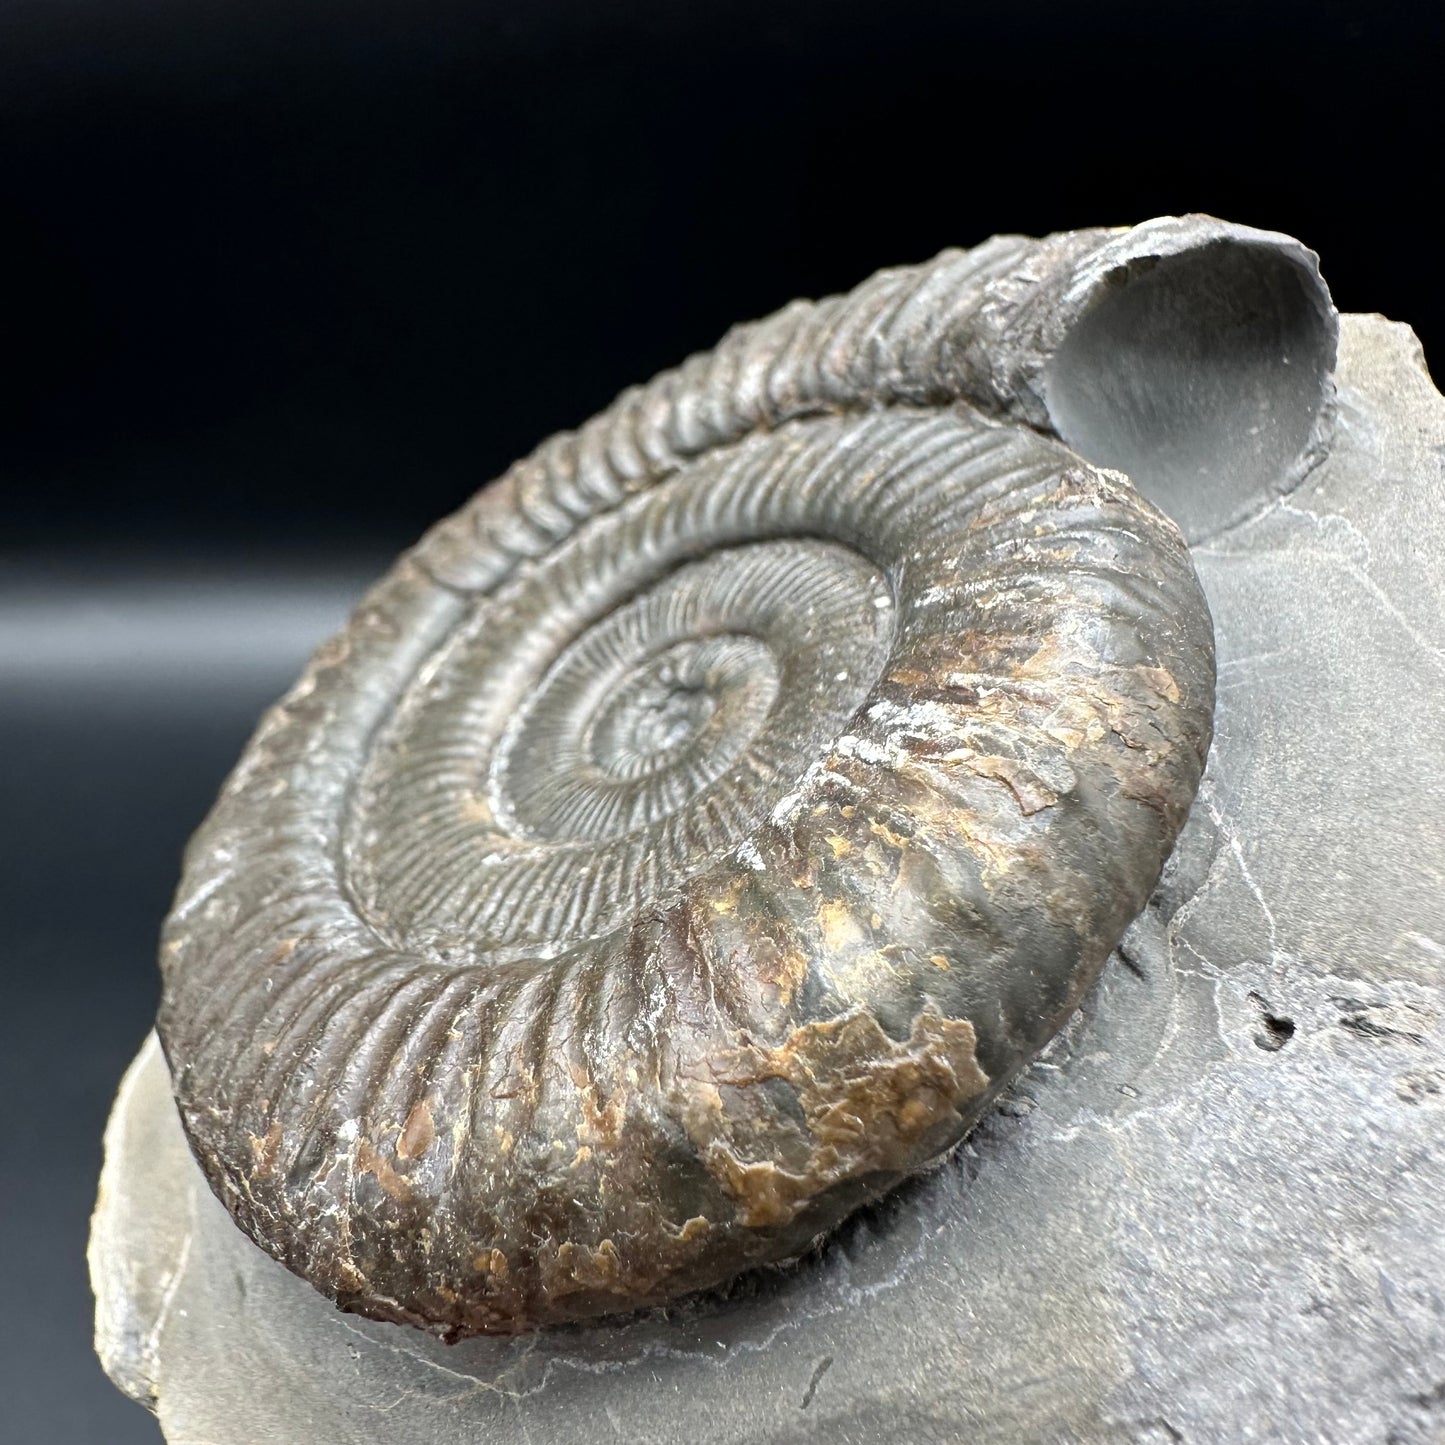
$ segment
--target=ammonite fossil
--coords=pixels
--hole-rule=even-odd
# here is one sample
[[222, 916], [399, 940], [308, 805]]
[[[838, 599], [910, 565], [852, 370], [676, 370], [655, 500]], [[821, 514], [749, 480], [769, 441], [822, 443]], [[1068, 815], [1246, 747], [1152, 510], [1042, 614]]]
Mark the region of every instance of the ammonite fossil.
[[[459, 1335], [516, 1331], [666, 1300], [796, 1254], [845, 1215], [953, 1145], [1066, 1018], [1153, 887], [1194, 794], [1210, 737], [1214, 672], [1210, 620], [1179, 531], [1123, 476], [1076, 455], [1189, 477], [1206, 462], [1243, 498], [1253, 476], [1310, 445], [1310, 379], [1228, 399], [1258, 407], [1258, 425], [1236, 453], [1205, 455], [1212, 336], [1231, 338], [1220, 385], [1251, 386], [1239, 348], [1275, 358], [1301, 324], [1304, 254], [1260, 233], [1195, 219], [1045, 240], [1005, 239], [876, 276], [848, 296], [791, 306], [622, 398], [576, 433], [555, 436], [407, 553], [263, 723], [192, 846], [164, 943], [160, 1028], [187, 1134], [213, 1188], [255, 1242], [349, 1310]], [[1216, 316], [1189, 267], [1212, 246], [1225, 246], [1246, 310]], [[1178, 346], [1195, 351], [1187, 378], [1168, 380]]]

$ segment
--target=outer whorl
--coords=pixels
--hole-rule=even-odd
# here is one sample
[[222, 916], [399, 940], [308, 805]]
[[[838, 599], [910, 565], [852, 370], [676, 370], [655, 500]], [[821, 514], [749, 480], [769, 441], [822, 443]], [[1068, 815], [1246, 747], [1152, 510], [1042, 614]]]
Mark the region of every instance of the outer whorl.
[[[877, 276], [849, 296], [790, 307], [621, 399], [577, 433], [555, 437], [404, 556], [263, 723], [193, 844], [164, 942], [161, 1029], [188, 1137], [214, 1189], [255, 1242], [348, 1309], [450, 1335], [515, 1331], [665, 1300], [795, 1254], [851, 1210], [949, 1147], [1066, 1018], [1151, 890], [1196, 790], [1210, 734], [1214, 669], [1209, 615], [1178, 530], [1120, 474], [1093, 467], [1048, 433], [1048, 367], [1072, 316], [1093, 314], [1078, 278], [1129, 237], [1088, 232], [1039, 243], [1011, 239]], [[1171, 224], [1268, 250], [1249, 233], [1194, 221]]]

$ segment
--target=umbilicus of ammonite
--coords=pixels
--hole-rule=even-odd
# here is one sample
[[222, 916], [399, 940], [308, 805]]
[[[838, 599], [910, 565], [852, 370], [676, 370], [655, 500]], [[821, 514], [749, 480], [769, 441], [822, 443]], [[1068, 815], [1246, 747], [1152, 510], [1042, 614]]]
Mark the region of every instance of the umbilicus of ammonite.
[[[847, 296], [789, 306], [621, 398], [577, 432], [555, 436], [406, 553], [262, 723], [191, 846], [163, 948], [162, 1037], [187, 1135], [212, 1187], [254, 1241], [347, 1309], [458, 1336], [534, 1328], [664, 1301], [797, 1254], [851, 1211], [951, 1147], [1066, 1019], [1153, 887], [1195, 792], [1209, 742], [1214, 682], [1211, 622], [1179, 530], [1119, 471], [1188, 473], [1216, 442], [1209, 410], [1256, 386], [1260, 425], [1233, 453], [1206, 457], [1216, 485], [1252, 494], [1256, 476], [1310, 447], [1318, 376], [1239, 364], [1327, 321], [1310, 310], [1309, 253], [1267, 234], [1195, 218], [1032, 241], [1010, 237], [875, 276]], [[1236, 314], [1212, 314], [1210, 274], [1228, 266]]]

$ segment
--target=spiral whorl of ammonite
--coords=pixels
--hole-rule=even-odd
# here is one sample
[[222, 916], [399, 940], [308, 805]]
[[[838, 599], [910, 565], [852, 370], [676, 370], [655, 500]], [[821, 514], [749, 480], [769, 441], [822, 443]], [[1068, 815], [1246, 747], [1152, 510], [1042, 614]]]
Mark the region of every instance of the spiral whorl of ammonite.
[[588, 1318], [723, 1283], [748, 1265], [793, 1257], [840, 1218], [958, 1140], [999, 1089], [1061, 1025], [1152, 888], [1198, 784], [1211, 727], [1213, 668], [1210, 620], [1179, 531], [1119, 473], [1095, 468], [1012, 411], [1010, 324], [1036, 334], [1055, 275], [1111, 239], [1097, 235], [960, 252], [745, 329], [528, 458], [405, 557], [263, 723], [192, 846], [165, 942], [161, 1031], [187, 1133], [213, 1187], [254, 1240], [347, 1308], [456, 1336]]
[[613, 932], [747, 838], [855, 712], [883, 671], [893, 631], [892, 594], [884, 574], [856, 549], [805, 535], [826, 528], [830, 497], [807, 497], [786, 481], [772, 500], [759, 495], [786, 456], [740, 477], [697, 478], [686, 503], [671, 486], [606, 519], [540, 562], [455, 634], [421, 682], [403, 696], [360, 774], [350, 820], [350, 882], [367, 916], [408, 946], [443, 945], [487, 960], [552, 955]]

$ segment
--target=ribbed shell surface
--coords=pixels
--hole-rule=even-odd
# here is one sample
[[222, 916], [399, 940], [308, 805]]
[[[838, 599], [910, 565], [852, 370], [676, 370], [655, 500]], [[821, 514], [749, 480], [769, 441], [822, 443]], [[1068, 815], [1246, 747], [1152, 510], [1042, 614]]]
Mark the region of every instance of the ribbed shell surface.
[[631, 393], [577, 432], [553, 438], [405, 555], [264, 721], [193, 843], [164, 940], [161, 1030], [186, 1131], [214, 1189], [255, 1242], [349, 1309], [447, 1334], [516, 1331], [661, 1301], [797, 1253], [847, 1213], [952, 1145], [1064, 1020], [1150, 892], [1194, 795], [1209, 742], [1214, 662], [1209, 616], [1178, 530], [1119, 474], [1089, 466], [1038, 426], [1014, 339], [1040, 326], [1053, 278], [1102, 239], [1082, 233], [1041, 243], [1007, 239], [876, 277], [846, 297], [792, 306]]

